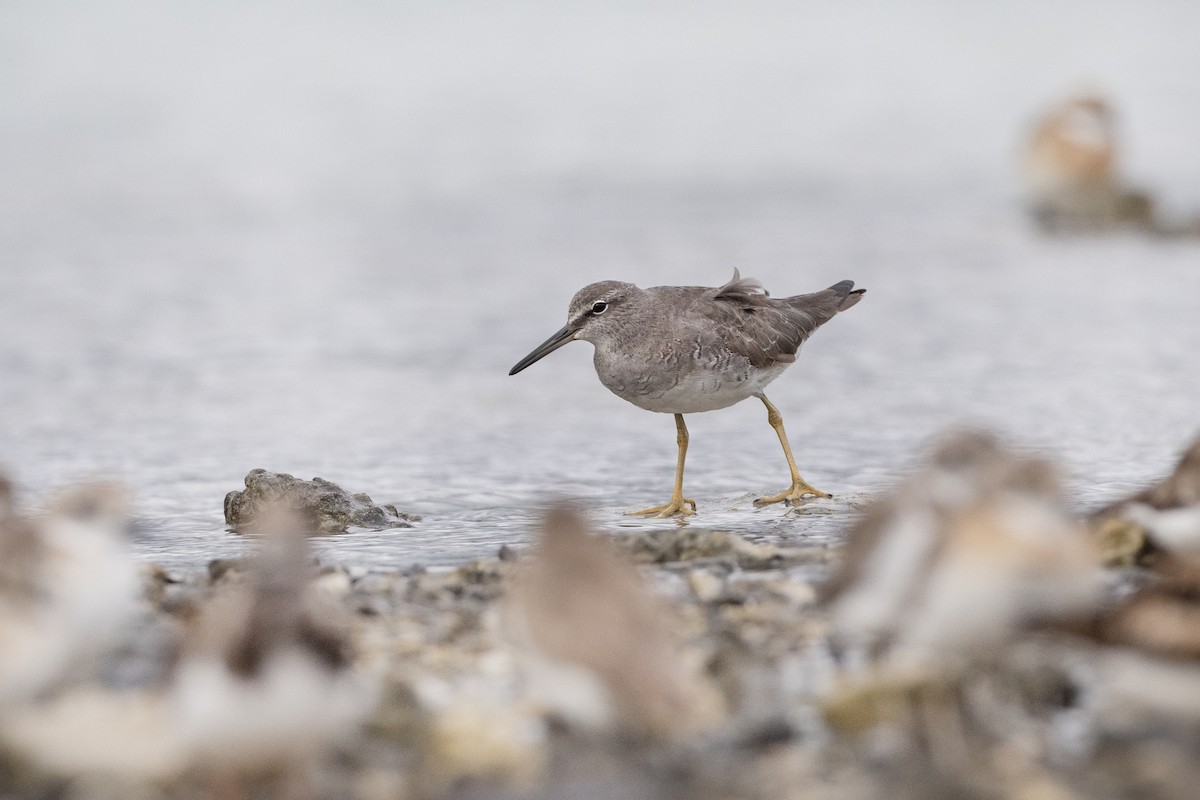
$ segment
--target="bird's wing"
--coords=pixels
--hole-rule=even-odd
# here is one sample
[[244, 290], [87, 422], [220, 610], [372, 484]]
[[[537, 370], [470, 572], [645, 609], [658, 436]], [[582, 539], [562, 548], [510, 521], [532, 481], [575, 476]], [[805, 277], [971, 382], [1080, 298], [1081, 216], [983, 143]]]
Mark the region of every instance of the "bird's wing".
[[736, 301], [746, 297], [760, 296], [765, 297], [768, 293], [764, 286], [755, 278], [742, 278], [739, 270], [735, 268], [731, 280], [715, 290], [714, 300], [731, 300]]
[[814, 331], [837, 313], [857, 302], [863, 290], [853, 291], [853, 281], [843, 281], [819, 292], [780, 299], [771, 299], [759, 282], [749, 278], [743, 279], [735, 269], [733, 280], [721, 287], [711, 290], [694, 309], [706, 318], [708, 331], [733, 353], [746, 357], [754, 367], [765, 367], [793, 362], [800, 346]]

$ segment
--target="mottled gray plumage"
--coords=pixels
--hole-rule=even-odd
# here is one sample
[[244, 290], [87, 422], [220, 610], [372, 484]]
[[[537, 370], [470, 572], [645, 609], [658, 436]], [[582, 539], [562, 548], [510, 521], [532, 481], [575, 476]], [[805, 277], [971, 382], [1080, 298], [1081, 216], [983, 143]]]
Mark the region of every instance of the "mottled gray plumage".
[[780, 439], [793, 478], [790, 490], [755, 503], [796, 502], [804, 495], [829, 496], [803, 481], [795, 465], [778, 410], [766, 399], [764, 388], [794, 362], [800, 346], [819, 327], [839, 312], [856, 304], [865, 290], [853, 290], [854, 282], [845, 280], [819, 292], [779, 299], [771, 298], [758, 280], [743, 278], [736, 269], [730, 282], [717, 288], [660, 286], [644, 289], [622, 281], [601, 281], [581, 289], [571, 301], [566, 325], [512, 368], [509, 374], [514, 375], [570, 341], [583, 340], [595, 345], [594, 365], [601, 382], [616, 395], [642, 408], [675, 415], [679, 450], [675, 490], [669, 503], [636, 514], [690, 514], [695, 502], [682, 497], [682, 477], [688, 437], [682, 414], [722, 409], [750, 397], [758, 397], [767, 408], [769, 421]]
[[[661, 286], [645, 289], [620, 281], [602, 281], [583, 288], [571, 299], [567, 326], [513, 368], [512, 375], [571, 340], [585, 340], [595, 344], [595, 367], [602, 383], [617, 395], [647, 410], [668, 413], [690, 413], [719, 409], [758, 394], [793, 361], [802, 343], [821, 325], [858, 301], [865, 290], [853, 290], [853, 281], [845, 280], [819, 292], [778, 299], [769, 297], [762, 284], [735, 271], [731, 281], [718, 288]], [[606, 306], [599, 314], [593, 310], [599, 302]]]

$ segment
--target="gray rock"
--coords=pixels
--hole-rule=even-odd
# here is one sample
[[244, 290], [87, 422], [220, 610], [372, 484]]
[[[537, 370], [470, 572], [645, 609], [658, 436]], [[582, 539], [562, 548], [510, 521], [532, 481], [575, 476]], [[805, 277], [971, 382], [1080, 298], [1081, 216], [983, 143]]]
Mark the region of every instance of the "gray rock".
[[1161, 213], [1152, 195], [1139, 189], [1121, 185], [1107, 185], [1059, 193], [1053, 196], [1040, 198], [1030, 203], [1029, 209], [1036, 224], [1043, 233], [1054, 235], [1104, 234], [1114, 232], [1133, 232], [1165, 237], [1194, 237], [1200, 235], [1200, 218], [1176, 219]]
[[274, 473], [261, 469], [253, 469], [245, 476], [245, 490], [229, 492], [224, 501], [225, 523], [235, 527], [250, 523], [266, 508], [280, 504], [312, 516], [316, 529], [323, 533], [343, 532], [350, 526], [380, 529], [389, 528], [411, 528], [414, 521], [419, 521], [420, 517], [398, 511], [394, 505], [378, 505], [365, 493], [351, 494], [332, 482], [316, 477], [309, 482], [285, 473]]

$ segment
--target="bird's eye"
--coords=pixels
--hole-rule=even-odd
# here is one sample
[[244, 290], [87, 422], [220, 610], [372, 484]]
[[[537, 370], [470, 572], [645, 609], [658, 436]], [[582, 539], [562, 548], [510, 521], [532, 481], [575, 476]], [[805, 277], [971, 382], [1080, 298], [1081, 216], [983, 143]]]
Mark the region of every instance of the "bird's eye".
[[596, 301], [591, 308], [591, 313], [594, 315], [598, 315], [604, 313], [608, 307], [608, 303], [604, 301]]

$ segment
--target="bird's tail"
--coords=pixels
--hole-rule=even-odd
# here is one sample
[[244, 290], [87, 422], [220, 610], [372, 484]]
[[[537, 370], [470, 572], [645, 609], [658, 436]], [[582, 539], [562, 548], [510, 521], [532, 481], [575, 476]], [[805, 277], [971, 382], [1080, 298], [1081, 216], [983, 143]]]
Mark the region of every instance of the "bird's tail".
[[866, 291], [865, 289], [854, 289], [854, 282], [850, 280], [843, 280], [830, 287], [828, 291], [833, 291], [840, 298], [840, 302], [837, 307], [839, 311], [843, 311], [855, 305], [862, 297]]
[[831, 317], [835, 314], [851, 307], [859, 301], [866, 290], [862, 289], [854, 289], [854, 282], [850, 280], [843, 280], [824, 290], [808, 294], [794, 296], [786, 298], [786, 302], [794, 308], [821, 317], [823, 321]]

